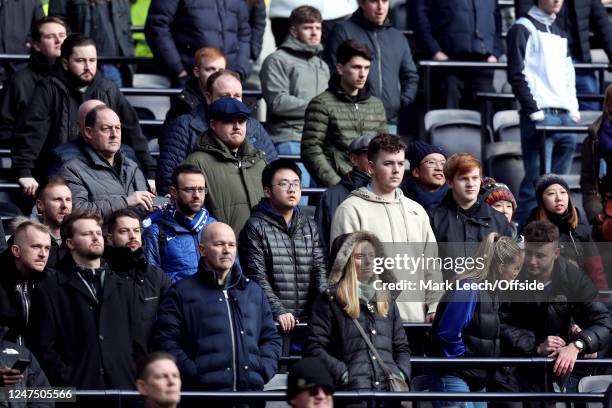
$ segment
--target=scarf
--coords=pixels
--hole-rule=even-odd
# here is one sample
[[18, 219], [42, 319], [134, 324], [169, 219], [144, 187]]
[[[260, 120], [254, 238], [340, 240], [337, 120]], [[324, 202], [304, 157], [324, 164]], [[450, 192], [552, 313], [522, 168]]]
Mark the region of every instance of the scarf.
[[208, 212], [204, 207], [191, 219], [176, 210], [176, 207], [172, 207], [166, 210], [178, 223], [189, 231], [200, 232], [207, 223], [208, 217]]

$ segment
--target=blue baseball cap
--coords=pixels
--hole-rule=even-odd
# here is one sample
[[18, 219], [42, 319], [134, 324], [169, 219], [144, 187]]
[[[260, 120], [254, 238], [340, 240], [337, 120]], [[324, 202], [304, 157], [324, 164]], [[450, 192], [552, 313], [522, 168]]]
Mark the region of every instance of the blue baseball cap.
[[249, 118], [251, 111], [246, 105], [237, 99], [227, 96], [225, 96], [212, 103], [209, 110], [209, 115], [211, 119], [226, 121], [239, 117]]

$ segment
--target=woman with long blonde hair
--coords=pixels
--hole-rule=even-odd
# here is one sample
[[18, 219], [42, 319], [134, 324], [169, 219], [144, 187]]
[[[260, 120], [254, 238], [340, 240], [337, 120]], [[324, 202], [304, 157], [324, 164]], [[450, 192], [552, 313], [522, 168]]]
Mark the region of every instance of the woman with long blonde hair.
[[[490, 233], [484, 238], [474, 256], [475, 267], [455, 277], [452, 281], [452, 288], [446, 292], [439, 303], [431, 330], [433, 339], [430, 351], [431, 355], [449, 358], [464, 357], [494, 357], [499, 355], [500, 347], [499, 339], [498, 294], [491, 290], [495, 281], [513, 281], [519, 273], [523, 260], [523, 254], [517, 243], [512, 238], [495, 233]], [[448, 392], [467, 392], [484, 390], [492, 371], [480, 368], [451, 368], [437, 367], [432, 372], [431, 391]], [[435, 401], [434, 407], [453, 405], [463, 408], [486, 408], [486, 402]]]
[[[409, 382], [410, 372], [410, 351], [397, 306], [390, 292], [382, 289], [381, 283], [395, 282], [394, 276], [389, 271], [374, 271], [375, 258], [384, 256], [384, 251], [379, 240], [371, 233], [360, 231], [340, 236], [332, 244], [333, 263], [329, 278], [330, 287], [318, 297], [313, 306], [305, 354], [319, 357], [332, 374], [337, 387], [347, 390], [370, 390], [389, 391], [388, 376], [360, 333], [355, 320], [359, 323], [380, 357], [383, 363], [392, 374]], [[379, 403], [376, 407], [395, 406], [392, 404]], [[381, 281], [375, 286], [377, 280]]]

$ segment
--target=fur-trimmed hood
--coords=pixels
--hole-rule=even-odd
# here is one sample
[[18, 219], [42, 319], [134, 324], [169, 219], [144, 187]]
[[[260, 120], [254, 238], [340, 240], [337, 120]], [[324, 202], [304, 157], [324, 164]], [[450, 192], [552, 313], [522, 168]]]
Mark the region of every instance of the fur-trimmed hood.
[[[330, 253], [333, 264], [330, 271], [328, 280], [331, 285], [336, 285], [342, 277], [344, 267], [348, 262], [353, 251], [358, 242], [366, 240], [372, 243], [375, 249], [376, 257], [385, 257], [387, 256], [381, 241], [372, 233], [364, 231], [359, 231], [347, 234], [343, 234], [337, 237], [332, 244]], [[377, 277], [384, 282], [396, 282], [397, 280], [392, 271], [386, 269]]]

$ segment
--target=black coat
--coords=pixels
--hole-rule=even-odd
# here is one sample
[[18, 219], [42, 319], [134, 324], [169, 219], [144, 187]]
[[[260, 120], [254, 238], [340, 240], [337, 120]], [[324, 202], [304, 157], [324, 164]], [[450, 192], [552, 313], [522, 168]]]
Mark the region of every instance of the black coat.
[[4, 147], [10, 147], [8, 144], [11, 140], [18, 117], [26, 108], [38, 82], [49, 75], [53, 66], [38, 52], [32, 51], [27, 67], [15, 73], [5, 87], [0, 104], [0, 141]]
[[22, 278], [15, 266], [15, 259], [10, 248], [4, 250], [0, 256], [0, 265], [2, 265], [2, 273], [0, 273], [0, 326], [7, 328], [9, 330], [3, 335], [6, 340], [14, 342], [23, 342], [23, 337], [26, 333], [27, 318], [26, 311], [27, 305], [31, 305], [32, 292], [45, 277], [53, 274], [53, 270], [45, 269], [42, 273], [34, 275], [28, 279]]
[[[535, 356], [538, 345], [544, 341], [547, 336], [553, 335], [561, 337], [567, 343], [579, 338], [585, 343], [585, 354], [600, 351], [609, 345], [612, 328], [612, 322], [606, 305], [597, 299], [598, 295], [597, 289], [587, 275], [560, 257], [555, 262], [551, 282], [545, 291], [527, 291], [515, 292], [516, 296], [520, 296], [519, 302], [514, 297], [500, 305], [501, 327], [500, 331], [502, 354], [509, 356]], [[569, 328], [574, 322], [583, 330], [576, 337], [569, 337]], [[534, 279], [523, 270], [516, 280]]]
[[241, 232], [238, 247], [242, 269], [246, 275], [259, 284], [266, 294], [275, 320], [280, 314], [291, 313], [298, 319], [302, 320], [309, 316], [314, 299], [326, 288], [327, 274], [326, 258], [320, 243], [318, 229], [313, 221], [299, 211], [295, 211], [290, 226], [286, 224], [284, 218], [273, 211], [265, 198], [261, 203], [253, 208], [252, 215]]
[[78, 275], [72, 257], [69, 255], [64, 257], [58, 266], [56, 275], [46, 278], [33, 293], [28, 334], [29, 346], [39, 360], [52, 386], [74, 386], [79, 389], [104, 389], [108, 388], [133, 389], [135, 379], [131, 330], [132, 326], [131, 289], [126, 280], [118, 276], [103, 263], [105, 274], [101, 305], [92, 295], [88, 288]]
[[328, 254], [331, 244], [329, 243], [330, 237], [331, 223], [336, 210], [340, 205], [349, 195], [352, 191], [365, 186], [370, 183], [371, 177], [366, 173], [353, 168], [352, 170], [343, 176], [338, 184], [327, 189], [321, 196], [315, 214], [315, 218], [320, 234], [321, 243]]
[[[570, 19], [575, 15], [573, 35], [575, 44], [572, 50], [572, 57], [582, 62], [591, 63], [590, 46], [590, 32], [592, 31], [597, 39], [600, 39], [602, 46], [609, 58], [612, 58], [612, 27], [608, 19], [608, 13], [600, 0], [573, 0], [565, 2], [555, 22], [563, 32], [567, 32], [564, 15], [566, 13], [570, 13]], [[525, 15], [533, 5], [533, 1], [529, 0], [515, 0], [516, 17], [518, 18]], [[568, 8], [571, 4], [572, 10]]]
[[[199, 83], [197, 78], [190, 78], [187, 82], [182, 92], [171, 100], [171, 106], [167, 113], [165, 118], [164, 127], [170, 126], [175, 119], [182, 115], [190, 113], [196, 106], [205, 101], [204, 96], [199, 87]], [[160, 146], [164, 141], [162, 136], [159, 140]]]
[[142, 169], [147, 178], [154, 178], [155, 168], [155, 161], [150, 154], [147, 140], [142, 133], [136, 112], [113, 82], [103, 78], [99, 72], [84, 93], [71, 83], [61, 69], [37, 85], [25, 111], [19, 118], [15, 129], [12, 159], [12, 165], [17, 177], [30, 177], [35, 170], [40, 175], [45, 175], [49, 163], [51, 150], [65, 142], [77, 139], [78, 135], [77, 118], [78, 107], [86, 100], [99, 99], [116, 112], [122, 123], [122, 141], [134, 148]]
[[[305, 355], [319, 357], [331, 374], [335, 384], [349, 390], [387, 390], [386, 376], [362, 337], [351, 318], [345, 313], [335, 299], [335, 286], [318, 297], [314, 304], [308, 334]], [[410, 360], [410, 351], [405, 333], [396, 304], [392, 301], [385, 319], [360, 300], [361, 308], [359, 322], [389, 369], [399, 376], [403, 375], [408, 381], [411, 373]], [[342, 376], [348, 369], [348, 384], [342, 384]]]
[[205, 267], [201, 260], [197, 273], [182, 280], [171, 286], [161, 303], [153, 337], [154, 346], [175, 356], [185, 388], [215, 391], [259, 391], [276, 373], [281, 351], [281, 340], [273, 320], [271, 311], [264, 293], [256, 283], [243, 276], [236, 265], [232, 268], [226, 292], [217, 282], [217, 275]]
[[[480, 243], [489, 233], [496, 232], [506, 236], [513, 236], [510, 225], [505, 216], [482, 201], [482, 197], [468, 210], [461, 209], [454, 200], [451, 189], [438, 206], [428, 210], [432, 229], [439, 245], [439, 256], [443, 259], [447, 257], [458, 258], [465, 258], [473, 256]], [[452, 277], [453, 271], [444, 270], [444, 278]]]
[[171, 284], [170, 280], [164, 271], [156, 266], [147, 264], [142, 248], [132, 253], [130, 248], [124, 247], [106, 246], [103, 258], [108, 262], [111, 269], [127, 280], [127, 284], [131, 289], [133, 312], [133, 323], [132, 334], [134, 342], [134, 356], [136, 360], [150, 352], [148, 345], [156, 319], [158, 307], [161, 299]]

